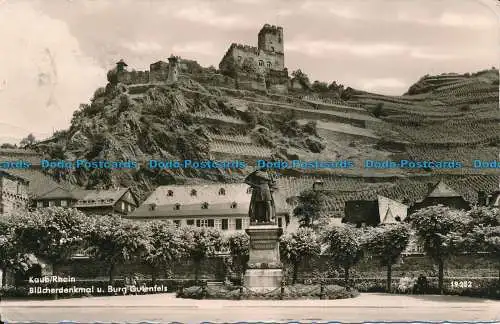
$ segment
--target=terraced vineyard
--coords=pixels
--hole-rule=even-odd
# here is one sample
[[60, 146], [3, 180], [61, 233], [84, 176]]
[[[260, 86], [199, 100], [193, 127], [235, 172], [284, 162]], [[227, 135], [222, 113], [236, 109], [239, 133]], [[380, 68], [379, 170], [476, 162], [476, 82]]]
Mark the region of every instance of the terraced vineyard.
[[[345, 202], [352, 200], [374, 200], [380, 195], [400, 201], [405, 201], [411, 204], [419, 200], [424, 198], [427, 193], [429, 183], [436, 183], [441, 180], [445, 181], [448, 185], [462, 195], [467, 200], [473, 203], [477, 203], [477, 191], [482, 190], [486, 192], [491, 192], [498, 188], [498, 176], [480, 175], [470, 175], [465, 177], [458, 175], [439, 175], [435, 176], [418, 176], [407, 178], [380, 178], [356, 177], [330, 178], [321, 178], [328, 193], [328, 197], [325, 202], [326, 206], [325, 210], [333, 214], [342, 215], [344, 210]], [[288, 201], [293, 201], [292, 197], [299, 195], [302, 190], [311, 188], [317, 177], [296, 178], [282, 177], [278, 180], [280, 191], [280, 195], [288, 198]]]

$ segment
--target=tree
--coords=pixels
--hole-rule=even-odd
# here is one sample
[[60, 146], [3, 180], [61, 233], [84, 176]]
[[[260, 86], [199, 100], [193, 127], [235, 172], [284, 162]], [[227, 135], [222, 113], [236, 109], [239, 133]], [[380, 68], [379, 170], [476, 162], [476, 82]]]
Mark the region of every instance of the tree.
[[245, 233], [235, 233], [227, 238], [226, 244], [229, 248], [232, 260], [233, 265], [240, 276], [245, 272], [248, 260], [249, 260], [249, 236]]
[[410, 232], [408, 226], [405, 224], [395, 224], [369, 228], [365, 233], [363, 245], [364, 250], [367, 251], [370, 256], [378, 259], [381, 265], [387, 268], [387, 292], [391, 293], [392, 270], [392, 266], [396, 263], [402, 253], [408, 245], [410, 237]]
[[28, 147], [36, 143], [36, 139], [34, 135], [31, 132], [27, 137], [23, 138], [20, 142], [20, 145], [23, 147]]
[[300, 227], [314, 227], [314, 223], [317, 226], [321, 225], [320, 221], [323, 217], [322, 210], [325, 199], [325, 195], [320, 191], [309, 189], [302, 191], [298, 198], [298, 203], [293, 212], [294, 216], [298, 217], [299, 221]]
[[467, 253], [472, 252], [487, 252], [490, 259], [497, 263], [499, 274], [499, 282], [500, 280], [500, 209], [493, 207], [477, 207], [467, 212], [469, 219], [467, 226], [461, 232], [457, 231], [451, 232], [444, 236], [445, 244], [456, 247], [459, 251]]
[[212, 228], [198, 227], [189, 227], [180, 228], [180, 234], [182, 241], [182, 243], [187, 255], [193, 263], [195, 271], [195, 279], [198, 280], [202, 261], [207, 257], [212, 256], [221, 248], [223, 242], [219, 231]]
[[12, 149], [17, 148], [17, 145], [8, 143], [4, 143], [0, 145], [0, 148], [3, 149]]
[[468, 219], [467, 215], [462, 210], [456, 210], [440, 205], [423, 208], [410, 215], [408, 219], [411, 223], [416, 232], [418, 239], [427, 255], [438, 265], [438, 276], [440, 293], [443, 293], [444, 269], [446, 261], [452, 256], [461, 251], [461, 247], [458, 240], [450, 239], [448, 235], [452, 233], [458, 233], [463, 232], [467, 225]]
[[329, 89], [327, 83], [316, 80], [316, 82], [315, 80], [311, 86], [311, 89], [312, 91], [321, 93], [328, 92]]
[[148, 254], [151, 249], [147, 232], [143, 224], [122, 219], [117, 216], [104, 216], [94, 218], [91, 226], [89, 238], [88, 253], [96, 259], [105, 263], [108, 267], [109, 284], [112, 285], [114, 280], [114, 275], [117, 265], [144, 258]]
[[185, 253], [179, 233], [180, 232], [171, 228], [168, 223], [160, 221], [154, 221], [146, 224], [146, 229], [150, 246], [150, 249], [146, 249], [146, 254], [140, 261], [149, 266], [151, 270], [153, 284], [155, 284], [157, 276], [160, 271], [169, 269], [180, 259], [184, 257]]
[[383, 102], [378, 102], [372, 112], [375, 117], [378, 118], [384, 115], [385, 115], [383, 111], [384, 105], [384, 103]]
[[280, 251], [281, 257], [292, 265], [292, 284], [296, 284], [300, 264], [309, 257], [317, 255], [320, 253], [320, 244], [314, 231], [310, 228], [299, 228], [296, 232], [287, 234], [281, 237], [280, 244]]
[[349, 286], [349, 270], [360, 261], [363, 255], [362, 247], [360, 237], [360, 230], [348, 225], [341, 227], [330, 227], [324, 235], [322, 241], [327, 244], [326, 254], [330, 256], [333, 263], [341, 267], [344, 271], [344, 278], [346, 287]]
[[309, 89], [310, 87], [310, 82], [308, 76], [299, 69], [297, 70], [296, 70], [291, 73], [292, 77], [296, 79], [304, 88]]
[[54, 274], [57, 274], [58, 267], [67, 261], [77, 252], [82, 248], [89, 232], [88, 223], [88, 217], [79, 210], [60, 207], [50, 207], [14, 215], [12, 219], [13, 225], [13, 237], [17, 250], [27, 253], [32, 253], [49, 261], [52, 265]]

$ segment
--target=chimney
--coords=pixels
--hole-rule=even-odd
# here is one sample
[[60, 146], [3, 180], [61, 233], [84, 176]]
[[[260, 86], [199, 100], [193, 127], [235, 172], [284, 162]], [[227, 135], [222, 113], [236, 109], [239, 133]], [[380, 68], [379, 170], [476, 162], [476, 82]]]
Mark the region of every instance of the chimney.
[[481, 206], [487, 206], [487, 196], [485, 191], [478, 191], [478, 205]]

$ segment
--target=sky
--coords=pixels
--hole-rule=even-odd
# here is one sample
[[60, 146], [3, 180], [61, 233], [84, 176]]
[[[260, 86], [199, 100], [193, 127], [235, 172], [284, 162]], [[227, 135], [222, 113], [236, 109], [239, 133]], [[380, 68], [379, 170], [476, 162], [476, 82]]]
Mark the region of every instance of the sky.
[[0, 0], [0, 141], [15, 140], [32, 132], [39, 138], [50, 135], [53, 131], [67, 128], [73, 113], [81, 103], [87, 103], [97, 88], [106, 85], [106, 73], [122, 57], [132, 69], [145, 70], [152, 63], [174, 54], [187, 59], [194, 59], [204, 66], [217, 65], [232, 42], [256, 46], [258, 30], [266, 23], [282, 26], [284, 30], [285, 64], [290, 72], [299, 68], [313, 80], [334, 81], [358, 89], [390, 95], [401, 95], [423, 75], [453, 72], [464, 73], [499, 66], [499, 33], [500, 1], [490, 0], [209, 0]]

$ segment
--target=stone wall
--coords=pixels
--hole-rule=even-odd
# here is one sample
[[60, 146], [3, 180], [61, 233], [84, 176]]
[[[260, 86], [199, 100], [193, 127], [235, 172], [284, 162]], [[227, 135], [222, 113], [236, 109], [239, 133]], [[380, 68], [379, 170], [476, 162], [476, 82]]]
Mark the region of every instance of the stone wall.
[[[498, 276], [497, 266], [483, 254], [457, 256], [445, 264], [445, 277], [477, 277]], [[422, 274], [428, 277], [437, 276], [437, 266], [424, 254], [404, 256], [401, 261], [393, 266], [393, 278]], [[88, 259], [78, 259], [58, 268], [58, 275], [68, 275], [84, 279], [96, 278], [107, 279], [108, 275], [106, 264]], [[304, 261], [299, 268], [299, 279], [314, 278], [320, 273], [330, 278], [343, 275], [331, 271], [332, 267], [328, 255]], [[350, 271], [352, 278], [385, 278], [387, 269], [375, 261], [365, 259]], [[224, 263], [222, 257], [214, 257], [204, 260], [200, 269], [200, 279], [208, 279], [222, 281], [225, 275]], [[171, 269], [171, 274], [159, 273], [157, 278], [160, 279], [169, 277], [179, 279], [194, 279], [194, 269], [191, 261], [186, 260], [181, 262]], [[139, 273], [147, 277], [150, 276], [149, 268], [144, 265], [135, 263], [126, 265], [118, 266], [115, 272], [115, 278], [118, 279], [130, 274]]]
[[236, 63], [240, 67], [242, 67], [243, 63], [246, 59], [251, 59], [256, 62], [259, 72], [266, 73], [271, 69], [278, 70], [284, 70], [284, 54], [282, 53], [271, 52], [260, 50], [256, 47], [238, 44], [232, 44], [219, 65], [219, 69], [224, 73], [232, 63], [231, 60]]
[[0, 215], [9, 213], [14, 210], [19, 209], [25, 208], [28, 203], [28, 183], [14, 177], [11, 177], [7, 175], [2, 175], [0, 172]]
[[117, 73], [118, 82], [126, 84], [138, 84], [149, 83], [150, 81], [150, 72], [148, 71], [125, 71]]
[[285, 94], [288, 93], [289, 84], [288, 69], [280, 70], [275, 70], [271, 69], [266, 76], [266, 85], [269, 92]]
[[262, 75], [252, 75], [245, 73], [240, 72], [237, 76], [236, 81], [236, 85], [238, 89], [249, 90], [256, 90], [266, 92], [267, 90], [266, 86], [265, 79]]
[[207, 84], [213, 86], [221, 87], [234, 88], [236, 87], [236, 80], [228, 76], [216, 73], [206, 73], [202, 74], [199, 74], [190, 76], [191, 78], [192, 79], [203, 84]]
[[[58, 275], [65, 276], [71, 276], [83, 279], [102, 278], [104, 279], [109, 277], [107, 264], [90, 259], [76, 259], [64, 265], [57, 268]], [[200, 268], [200, 278], [223, 280], [224, 276], [224, 266], [221, 258], [215, 257], [204, 260]], [[143, 264], [136, 263], [117, 266], [115, 270], [114, 277], [118, 279], [131, 274], [138, 273], [147, 276], [152, 275], [149, 267]], [[175, 265], [171, 270], [171, 277], [182, 279], [194, 279], [194, 268], [191, 261], [185, 260]], [[159, 273], [157, 278], [167, 278], [167, 273]]]
[[[498, 276], [498, 271], [496, 265], [484, 255], [480, 254], [458, 255], [445, 264], [445, 276], [452, 277]], [[429, 257], [423, 254], [410, 254], [401, 258], [401, 261], [393, 266], [393, 277], [417, 275], [422, 274], [426, 276], [437, 276], [438, 268]], [[328, 270], [332, 268], [327, 255], [304, 262], [300, 267], [299, 272], [299, 277], [307, 278], [319, 273], [330, 276], [334, 275]], [[379, 264], [376, 260], [364, 259], [353, 268], [351, 273], [353, 277], [364, 277], [368, 278], [375, 277], [385, 278], [387, 269]]]

